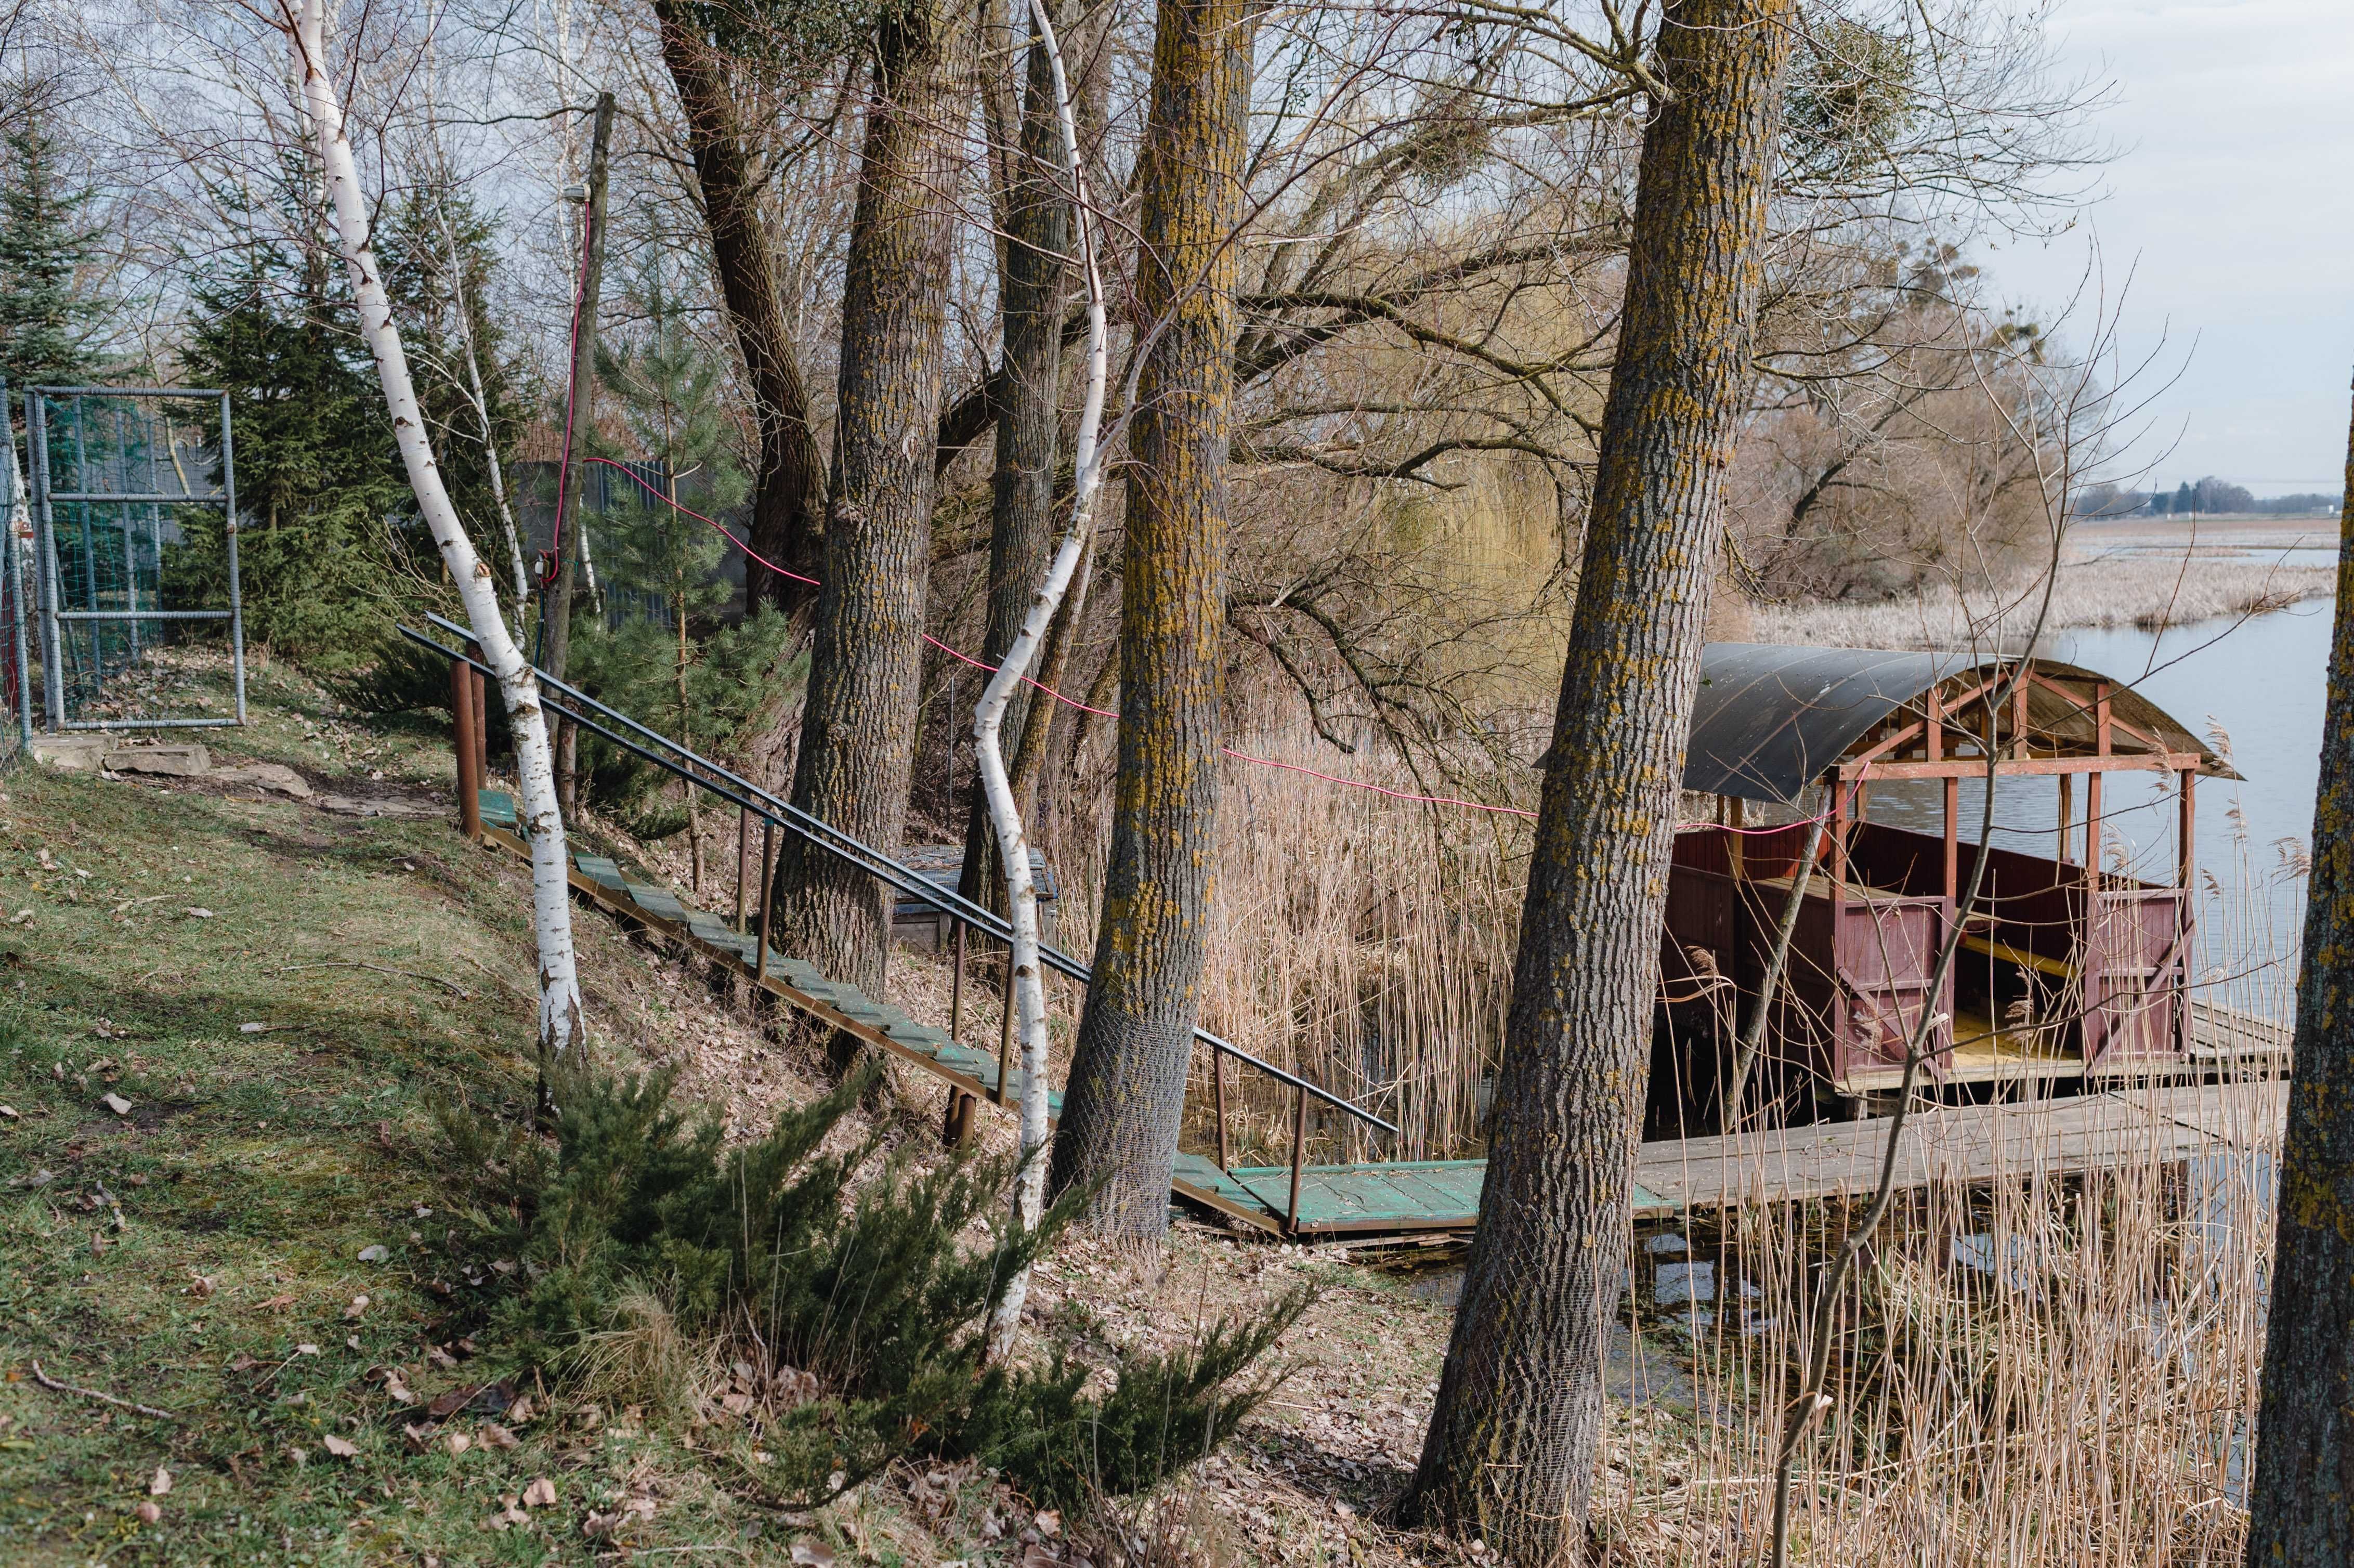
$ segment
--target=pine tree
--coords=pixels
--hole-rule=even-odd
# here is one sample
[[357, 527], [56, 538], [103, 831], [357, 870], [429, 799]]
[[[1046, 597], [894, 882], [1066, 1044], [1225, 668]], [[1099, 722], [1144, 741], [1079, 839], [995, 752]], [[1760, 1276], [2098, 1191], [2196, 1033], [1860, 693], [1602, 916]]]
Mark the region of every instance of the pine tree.
[[80, 273], [93, 257], [100, 230], [90, 219], [90, 191], [66, 188], [58, 169], [55, 142], [46, 128], [53, 89], [37, 79], [9, 89], [0, 112], [5, 114], [5, 170], [0, 170], [0, 371], [12, 387], [80, 383], [91, 378], [102, 361], [94, 344], [109, 315], [107, 302], [90, 292]]
[[[606, 530], [615, 549], [610, 571], [620, 584], [659, 599], [669, 620], [673, 733], [691, 746], [714, 738], [699, 733], [690, 676], [699, 661], [693, 626], [727, 599], [730, 589], [716, 576], [726, 546], [720, 534], [678, 510], [683, 487], [691, 487], [695, 509], [705, 514], [740, 503], [748, 486], [735, 453], [735, 431], [720, 401], [721, 367], [695, 338], [656, 262], [626, 293], [632, 313], [644, 323], [634, 342], [599, 354], [599, 376], [619, 397], [635, 457], [652, 469], [663, 493], [659, 499], [641, 490], [631, 503], [608, 514]], [[684, 785], [695, 885], [699, 889], [705, 872], [696, 792]]]
[[[242, 592], [248, 634], [292, 657], [334, 665], [362, 658], [374, 649], [406, 554], [386, 520], [407, 514], [409, 494], [376, 402], [374, 371], [351, 327], [354, 313], [322, 250], [265, 234], [256, 226], [239, 248], [197, 278], [183, 355], [190, 381], [230, 392], [235, 433], [237, 493], [245, 520], [239, 540]], [[195, 590], [225, 603], [227, 563], [217, 521], [196, 517], [179, 560]], [[302, 191], [298, 171], [289, 169], [286, 189]], [[288, 209], [299, 217], [300, 199], [289, 197]]]

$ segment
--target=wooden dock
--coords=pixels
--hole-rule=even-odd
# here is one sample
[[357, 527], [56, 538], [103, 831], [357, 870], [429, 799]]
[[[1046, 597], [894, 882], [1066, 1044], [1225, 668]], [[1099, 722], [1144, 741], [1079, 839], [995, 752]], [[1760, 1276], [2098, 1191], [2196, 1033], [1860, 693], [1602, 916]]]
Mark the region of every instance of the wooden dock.
[[[2096, 1169], [2162, 1164], [2214, 1150], [2277, 1140], [2285, 1109], [2285, 1084], [2276, 1081], [2165, 1087], [2128, 1085], [2082, 1096], [1982, 1106], [1925, 1107], [1909, 1118], [1898, 1150], [1898, 1187], [2062, 1177]], [[912, 1065], [989, 1105], [1019, 1099], [1018, 1066], [1000, 1090], [995, 1054], [966, 1044], [771, 949], [761, 965], [754, 939], [606, 857], [574, 852], [570, 885], [588, 900], [745, 977], [779, 1000]], [[1288, 1166], [1219, 1168], [1208, 1156], [1181, 1154], [1172, 1186], [1176, 1198], [1267, 1234], [1331, 1238], [1468, 1234], [1477, 1219], [1485, 1160], [1405, 1161], [1305, 1166], [1299, 1173], [1297, 1222], [1287, 1228], [1294, 1171]], [[1696, 1210], [1864, 1195], [1876, 1186], [1889, 1128], [1887, 1118], [1642, 1144], [1635, 1171], [1634, 1213], [1659, 1218]], [[486, 789], [480, 798], [487, 842], [525, 858], [509, 796]], [[1050, 1114], [1060, 1109], [1060, 1094], [1050, 1092]]]

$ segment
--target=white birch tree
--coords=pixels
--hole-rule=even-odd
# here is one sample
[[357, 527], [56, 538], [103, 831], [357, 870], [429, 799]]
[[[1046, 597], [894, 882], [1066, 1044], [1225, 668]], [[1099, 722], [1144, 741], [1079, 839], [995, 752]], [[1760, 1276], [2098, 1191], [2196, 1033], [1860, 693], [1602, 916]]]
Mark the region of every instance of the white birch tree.
[[[1012, 699], [1033, 662], [1084, 555], [1101, 473], [1102, 449], [1098, 441], [1108, 382], [1108, 323], [1078, 138], [1064, 59], [1044, 0], [1030, 0], [1039, 40], [1051, 63], [1063, 151], [1068, 168], [1087, 300], [1088, 340], [1087, 380], [1074, 446], [1075, 488], [1071, 523], [1017, 636], [976, 707], [975, 732], [981, 785], [1003, 861], [1013, 938], [1012, 994], [1021, 1047], [1020, 1147], [1024, 1162], [1013, 1191], [1013, 1219], [1026, 1228], [1041, 1219], [1047, 1171], [1042, 1152], [1048, 1133], [1048, 1036], [1036, 895], [1023, 821], [1002, 748], [1002, 727]], [[1000, 1359], [1010, 1350], [1026, 1297], [1027, 1267], [1012, 1279], [991, 1320], [989, 1353]]]
[[323, 0], [300, 0], [299, 13], [281, 0], [280, 13], [323, 172], [335, 238], [357, 302], [362, 334], [374, 356], [398, 445], [418, 504], [461, 596], [476, 641], [499, 684], [516, 752], [520, 789], [519, 825], [530, 848], [539, 990], [537, 1027], [544, 1097], [548, 1069], [582, 1036], [582, 1012], [570, 918], [565, 832], [557, 804], [547, 727], [535, 677], [501, 618], [491, 566], [476, 554], [442, 482], [370, 238], [366, 208], [335, 85], [325, 66]]

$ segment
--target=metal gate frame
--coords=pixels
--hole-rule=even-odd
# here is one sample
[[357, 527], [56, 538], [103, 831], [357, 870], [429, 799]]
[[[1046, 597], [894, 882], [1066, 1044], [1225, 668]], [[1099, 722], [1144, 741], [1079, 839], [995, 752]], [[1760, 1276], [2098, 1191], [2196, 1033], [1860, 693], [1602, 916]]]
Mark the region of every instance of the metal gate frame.
[[[242, 726], [247, 721], [246, 672], [243, 655], [241, 596], [238, 560], [239, 516], [236, 501], [230, 398], [226, 390], [157, 387], [35, 387], [25, 389], [37, 596], [41, 626], [45, 720], [48, 731]], [[52, 507], [57, 503], [212, 505], [224, 507], [229, 605], [227, 609], [64, 609]], [[100, 720], [68, 719], [65, 715], [62, 622], [134, 622], [224, 620], [229, 623], [234, 677], [234, 717], [161, 717]], [[50, 401], [93, 397], [211, 399], [219, 405], [222, 488], [210, 495], [51, 490], [46, 410]], [[19, 656], [20, 684], [29, 677]], [[29, 714], [29, 689], [19, 694]], [[88, 482], [77, 467], [77, 482]]]

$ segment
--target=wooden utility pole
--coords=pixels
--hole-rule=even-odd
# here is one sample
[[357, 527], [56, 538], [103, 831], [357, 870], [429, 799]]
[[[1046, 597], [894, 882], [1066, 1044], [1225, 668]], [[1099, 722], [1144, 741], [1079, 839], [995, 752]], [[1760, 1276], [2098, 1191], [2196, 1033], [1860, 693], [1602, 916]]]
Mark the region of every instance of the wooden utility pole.
[[1216, 838], [1230, 433], [1239, 247], [1233, 238], [1246, 210], [1250, 78], [1259, 6], [1246, 0], [1159, 0], [1148, 124], [1134, 186], [1142, 193], [1135, 294], [1140, 332], [1154, 333], [1137, 384], [1127, 505], [1119, 656], [1119, 753], [1110, 853], [1094, 968], [1054, 1149], [1050, 1185], [1058, 1192], [1098, 1182], [1089, 1218], [1099, 1232], [1154, 1242], [1162, 1236], [1196, 1021]]
[[2354, 429], [2349, 431], [2334, 630], [2329, 662], [2285, 1139], [2283, 1154], [2246, 1554], [2251, 1568], [2312, 1568], [2354, 1561], [2354, 1341], [2347, 1328], [2354, 1319]]
[[1643, 143], [1617, 352], [1604, 413], [1597, 474], [1531, 862], [1479, 1223], [1430, 1427], [1405, 1510], [1409, 1519], [1476, 1534], [1507, 1561], [1534, 1568], [1579, 1560], [1602, 1425], [1604, 1345], [1625, 1268], [1633, 1155], [1645, 1096], [1661, 919], [1712, 566], [1722, 539], [1721, 486], [1753, 374], [1751, 348], [1795, 0], [1673, 0], [1662, 8], [1652, 61], [1668, 91], [1653, 98]]
[[[616, 99], [610, 91], [599, 91], [595, 105], [584, 217], [584, 255], [574, 332], [569, 398], [562, 456], [563, 471], [569, 474], [569, 494], [564, 499], [567, 514], [557, 519], [558, 562], [556, 579], [548, 591], [542, 668], [560, 680], [567, 674], [570, 620], [587, 519], [587, 469], [576, 461], [593, 417], [596, 328], [605, 244], [609, 142]], [[558, 807], [568, 821], [575, 815], [577, 801], [577, 728], [567, 721], [559, 726], [557, 763]]]

